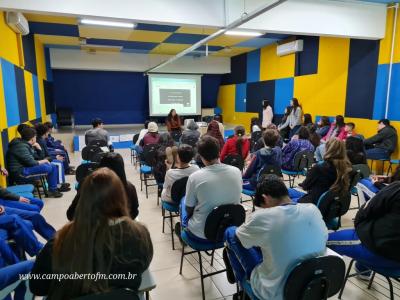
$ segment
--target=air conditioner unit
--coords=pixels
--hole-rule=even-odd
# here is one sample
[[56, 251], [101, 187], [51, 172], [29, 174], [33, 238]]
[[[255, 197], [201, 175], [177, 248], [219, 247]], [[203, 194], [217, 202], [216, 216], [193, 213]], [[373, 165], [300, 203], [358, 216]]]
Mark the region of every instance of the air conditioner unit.
[[288, 55], [294, 53], [303, 51], [303, 40], [296, 40], [291, 42], [283, 44], [277, 46], [277, 55], [279, 56], [283, 56]]
[[16, 12], [7, 12], [6, 17], [7, 22], [8, 26], [12, 28], [15, 32], [20, 34], [23, 35], [28, 35], [29, 33], [29, 25], [27, 20], [23, 15], [22, 13]]

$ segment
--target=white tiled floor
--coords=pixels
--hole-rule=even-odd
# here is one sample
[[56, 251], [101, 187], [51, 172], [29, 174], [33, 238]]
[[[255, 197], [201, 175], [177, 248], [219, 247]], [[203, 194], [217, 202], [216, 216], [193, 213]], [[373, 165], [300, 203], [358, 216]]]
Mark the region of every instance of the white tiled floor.
[[[171, 238], [168, 223], [164, 235], [161, 231], [162, 225], [161, 209], [156, 202], [156, 187], [149, 187], [149, 199], [145, 198], [145, 193], [140, 191], [139, 173], [130, 163], [129, 150], [116, 150], [123, 155], [126, 165], [127, 178], [137, 187], [140, 205], [139, 218], [150, 230], [154, 247], [154, 257], [150, 268], [157, 282], [157, 288], [150, 293], [152, 299], [174, 300], [187, 299], [201, 299], [201, 288], [199, 274], [198, 257], [193, 255], [184, 260], [183, 275], [179, 275], [179, 271], [181, 248], [179, 242], [175, 238], [177, 250], [173, 251], [171, 245]], [[371, 290], [367, 290], [365, 282], [353, 278], [348, 282], [342, 298], [359, 300], [370, 299], [387, 299], [389, 294], [388, 285], [382, 277], [378, 275]], [[43, 214], [50, 224], [59, 229], [67, 222], [66, 211], [75, 194], [75, 190], [67, 193], [61, 199], [46, 199]], [[206, 299], [232, 299], [231, 295], [236, 292], [236, 287], [227, 282], [225, 274], [223, 273], [205, 280]], [[352, 227], [352, 219], [357, 211], [353, 210], [343, 217], [343, 227]], [[214, 267], [218, 269], [223, 268], [223, 262], [220, 253], [217, 253]], [[78, 166], [80, 159], [80, 153], [71, 154], [73, 165]], [[400, 297], [400, 285], [395, 282], [396, 299]], [[67, 180], [73, 185], [75, 181], [74, 176], [68, 176]]]

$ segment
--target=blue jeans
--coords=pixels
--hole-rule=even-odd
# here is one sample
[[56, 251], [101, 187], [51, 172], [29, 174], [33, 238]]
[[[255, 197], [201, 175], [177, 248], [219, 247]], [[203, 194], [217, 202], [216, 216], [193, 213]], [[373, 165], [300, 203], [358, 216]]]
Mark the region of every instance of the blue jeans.
[[188, 228], [189, 219], [190, 219], [187, 214], [186, 209], [185, 202], [185, 198], [183, 198], [180, 204], [180, 212], [181, 226], [181, 230], [185, 230], [188, 236], [193, 240], [197, 242], [209, 242], [208, 240], [201, 238], [191, 233]]
[[24, 167], [22, 173], [23, 176], [28, 176], [38, 174], [47, 174], [49, 189], [51, 191], [56, 191], [57, 187], [58, 177], [57, 168], [55, 165], [51, 164], [42, 164], [37, 166], [29, 167]]
[[227, 245], [228, 256], [237, 281], [241, 282], [245, 279], [250, 279], [251, 273], [256, 266], [260, 264], [263, 260], [262, 254], [260, 249], [256, 247], [253, 247], [249, 249], [244, 248], [241, 244], [239, 240], [236, 235], [236, 226], [232, 226], [226, 229], [224, 236], [224, 239]]
[[290, 130], [289, 135], [289, 139], [291, 139], [299, 130], [301, 126], [302, 125], [295, 125], [297, 126], [293, 127], [294, 128]]
[[37, 239], [32, 230], [32, 225], [29, 221], [25, 221], [17, 215], [10, 215], [6, 213], [0, 216], [0, 229], [4, 229], [8, 235], [8, 238], [12, 238], [15, 240], [17, 245], [25, 251], [31, 256], [35, 256], [41, 250], [43, 246]]
[[24, 202], [10, 200], [6, 200], [0, 199], [0, 205], [6, 206], [7, 207], [20, 209], [24, 210], [40, 212], [42, 209], [44, 205], [43, 201], [39, 199], [33, 198], [27, 198], [31, 201], [30, 202], [29, 204]]
[[26, 220], [32, 223], [34, 230], [39, 234], [45, 239], [47, 240], [51, 239], [54, 235], [55, 234], [55, 230], [51, 225], [47, 223], [43, 216], [39, 213], [37, 212], [19, 209], [15, 208], [5, 207], [5, 211], [7, 215], [16, 215], [20, 217], [21, 219]]
[[9, 235], [5, 229], [0, 229], [0, 268], [4, 267], [6, 265], [14, 264], [20, 261], [19, 260], [19, 259], [14, 252], [10, 246], [11, 245], [7, 243], [8, 238], [9, 240]]
[[65, 183], [65, 171], [64, 166], [62, 161], [56, 160], [54, 160], [50, 163], [53, 165], [55, 165], [57, 173], [57, 182], [58, 184]]
[[316, 158], [316, 159], [319, 163], [320, 162], [324, 161], [324, 156], [326, 152], [326, 144], [322, 144], [320, 145], [316, 148], [315, 154]]
[[56, 159], [57, 155], [64, 157], [64, 159], [62, 162], [64, 169], [65, 170], [69, 170], [70, 166], [69, 165], [70, 161], [69, 160], [68, 154], [66, 151], [59, 149], [48, 149], [49, 154], [52, 159]]
[[372, 148], [366, 150], [366, 157], [367, 159], [378, 160], [382, 159], [386, 160], [388, 160], [390, 159], [390, 155], [389, 151], [386, 150], [381, 148]]
[[[20, 274], [26, 274], [30, 273], [33, 267], [34, 262], [32, 259], [27, 261], [19, 262], [19, 263], [7, 266], [0, 269], [0, 290], [20, 280]], [[22, 300], [25, 298], [26, 288], [26, 281], [21, 281], [21, 283], [15, 288], [14, 293], [14, 300]], [[4, 299], [7, 300], [12, 299], [10, 294]]]
[[[400, 263], [395, 262], [378, 255], [372, 252], [362, 245], [356, 233], [355, 229], [348, 229], [330, 233], [328, 239], [327, 246], [334, 251], [342, 255], [345, 255], [356, 260], [356, 266], [359, 271], [363, 271], [368, 270], [368, 266], [373, 266], [379, 268], [395, 270], [400, 270]], [[347, 244], [343, 244], [344, 241]]]
[[305, 195], [307, 194], [304, 192], [302, 192], [292, 188], [289, 188], [288, 190], [289, 194], [289, 198], [290, 197], [292, 201], [297, 203], [299, 199]]

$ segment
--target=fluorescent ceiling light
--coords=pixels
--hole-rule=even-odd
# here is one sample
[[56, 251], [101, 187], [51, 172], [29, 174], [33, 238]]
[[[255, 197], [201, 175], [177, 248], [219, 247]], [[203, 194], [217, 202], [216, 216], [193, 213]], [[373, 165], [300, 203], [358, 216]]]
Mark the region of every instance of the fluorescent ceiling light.
[[254, 37], [263, 35], [263, 33], [250, 31], [243, 31], [227, 30], [229, 31], [225, 32], [226, 35], [241, 36], [254, 36]]
[[135, 24], [133, 23], [125, 22], [111, 21], [107, 21], [91, 19], [82, 19], [80, 24], [91, 25], [106, 26], [115, 27], [132, 28], [132, 30], [135, 26]]

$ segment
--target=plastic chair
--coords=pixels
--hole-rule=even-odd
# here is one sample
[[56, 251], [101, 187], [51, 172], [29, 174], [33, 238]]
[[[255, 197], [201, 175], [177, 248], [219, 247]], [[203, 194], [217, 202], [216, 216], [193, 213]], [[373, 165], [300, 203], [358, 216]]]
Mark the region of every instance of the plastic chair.
[[223, 163], [229, 165], [233, 166], [237, 168], [241, 171], [243, 170], [245, 162], [241, 155], [236, 154], [229, 154], [224, 158]]
[[156, 144], [149, 144], [143, 147], [143, 151], [141, 155], [140, 168], [140, 170], [141, 192], [143, 189], [143, 183], [144, 183], [146, 191], [146, 198], [148, 198], [148, 186], [152, 186], [157, 185], [157, 183], [153, 184], [149, 184], [149, 180], [154, 180], [154, 178], [152, 178], [153, 167], [155, 163], [155, 158], [157, 154], [157, 151], [159, 146]]
[[[162, 233], [164, 233], [165, 225], [165, 220], [170, 218], [170, 224], [172, 244], [172, 249], [175, 250], [174, 239], [174, 234], [173, 217], [179, 217], [179, 208], [181, 200], [185, 195], [186, 191], [186, 185], [189, 177], [184, 177], [179, 179], [174, 182], [171, 188], [171, 198], [173, 201], [173, 203], [161, 200], [162, 206], [162, 212], [163, 222]], [[168, 210], [169, 214], [167, 217], [165, 214]]]
[[[325, 300], [339, 292], [342, 284], [345, 272], [345, 263], [339, 256], [333, 255], [326, 256], [321, 256], [305, 260], [297, 264], [292, 270], [286, 280], [283, 293], [283, 299], [288, 300]], [[241, 284], [244, 292], [253, 300], [259, 300], [253, 293], [250, 283], [247, 280]]]
[[349, 191], [346, 191], [341, 194], [336, 193], [329, 189], [328, 191], [321, 195], [317, 203], [317, 206], [321, 212], [321, 213], [326, 224], [328, 229], [334, 230], [338, 230], [341, 226], [341, 217], [348, 212], [350, 206], [351, 200], [351, 195]]
[[254, 152], [254, 148], [258, 141], [262, 136], [262, 131], [254, 131], [256, 132], [252, 132], [251, 135], [250, 144], [251, 142], [251, 152]]
[[239, 226], [245, 222], [245, 211], [242, 205], [238, 204], [238, 205], [231, 204], [229, 205], [222, 205], [213, 209], [208, 216], [205, 223], [204, 233], [207, 240], [203, 241], [196, 240], [192, 237], [193, 235], [184, 228], [181, 232], [181, 237], [184, 243], [193, 249], [194, 251], [185, 252], [185, 245], [182, 246], [180, 269], [179, 275], [182, 275], [183, 260], [185, 255], [197, 253], [199, 258], [202, 295], [202, 299], [205, 300], [204, 285], [204, 278], [212, 276], [226, 271], [226, 269], [204, 274], [201, 252], [205, 252], [209, 256], [211, 256], [211, 265], [213, 265], [214, 251], [224, 247], [223, 235], [227, 227], [232, 226]]
[[77, 167], [75, 177], [76, 175], [76, 180], [79, 184], [89, 175], [98, 168], [99, 164], [95, 162], [90, 162], [92, 163], [88, 163], [82, 164]]
[[305, 175], [307, 170], [311, 167], [315, 160], [314, 159], [314, 153], [310, 151], [306, 150], [299, 152], [295, 154], [294, 159], [294, 166], [293, 170], [286, 170], [282, 169], [282, 173], [288, 176], [290, 178], [288, 179], [290, 188], [294, 187], [295, 176], [296, 177], [300, 175]]
[[[350, 192], [353, 196], [357, 197], [357, 206], [355, 207], [350, 207], [349, 210], [355, 209], [359, 209], [361, 204], [360, 203], [360, 197], [358, 193], [357, 185], [359, 181], [363, 178], [364, 178], [361, 172], [361, 166], [364, 166], [369, 169], [368, 166], [364, 165], [354, 165], [353, 167], [353, 171], [351, 175], [350, 182]], [[360, 166], [360, 167], [356, 167], [356, 166]]]
[[87, 146], [92, 146], [103, 147], [107, 147], [108, 145], [106, 141], [101, 139], [94, 139], [96, 140], [92, 140]]
[[137, 158], [138, 156], [136, 152], [135, 147], [137, 141], [139, 137], [139, 136], [138, 132], [137, 134], [134, 134], [132, 140], [132, 145], [130, 146], [131, 156], [131, 164], [134, 164], [136, 168], [136, 164], [138, 160]]
[[[373, 272], [371, 277], [367, 288], [370, 289], [374, 280], [376, 273], [382, 275], [387, 281], [389, 285], [390, 297], [391, 300], [394, 300], [394, 296], [392, 280], [390, 279], [393, 279], [398, 282], [400, 282], [400, 270], [376, 268], [375, 266], [371, 265], [366, 265], [363, 261], [363, 266], [364, 266]], [[345, 286], [347, 282], [348, 278], [356, 276], [362, 274], [362, 272], [356, 272], [352, 274], [350, 274], [350, 272], [355, 261], [356, 260], [352, 259], [348, 267], [344, 280], [342, 287], [339, 294], [338, 299], [341, 299]]]
[[47, 173], [42, 173], [40, 174], [34, 174], [26, 176], [24, 176], [20, 175], [18, 182], [12, 182], [12, 184], [17, 184], [21, 183], [28, 184], [32, 184], [37, 193], [39, 198], [42, 199], [42, 195], [41, 188], [45, 197], [49, 196], [48, 195], [47, 180]]
[[388, 172], [387, 170], [387, 175], [388, 177], [391, 171], [392, 173], [392, 167], [394, 164], [399, 165], [400, 163], [400, 159], [391, 159], [389, 163]]

